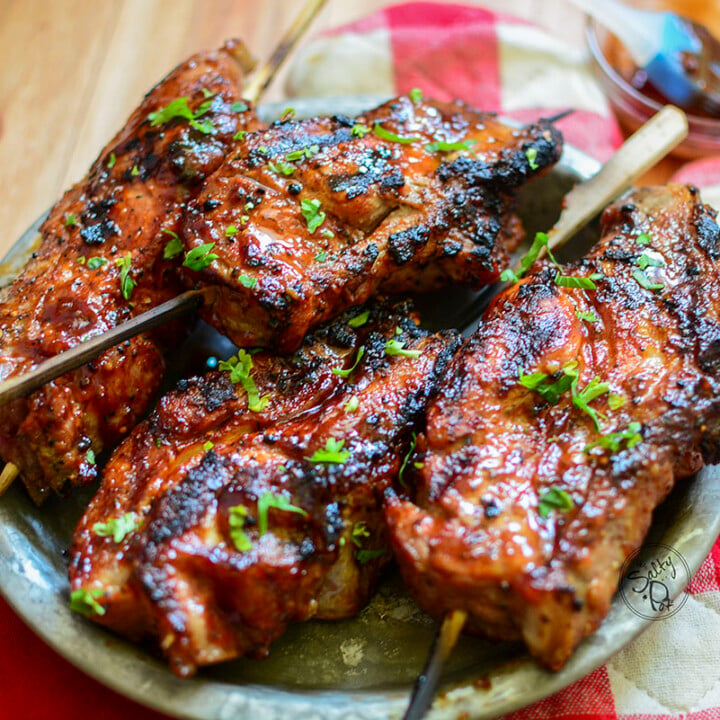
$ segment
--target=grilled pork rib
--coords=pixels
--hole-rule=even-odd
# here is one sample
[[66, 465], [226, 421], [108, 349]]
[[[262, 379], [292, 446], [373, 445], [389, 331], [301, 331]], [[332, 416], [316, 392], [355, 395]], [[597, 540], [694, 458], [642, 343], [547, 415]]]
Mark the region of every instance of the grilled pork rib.
[[[0, 381], [27, 371], [37, 364], [180, 293], [182, 287], [173, 263], [163, 258], [163, 249], [178, 228], [184, 203], [198, 193], [201, 181], [219, 166], [236, 131], [260, 126], [252, 112], [237, 112], [242, 78], [247, 62], [243, 48], [232, 41], [218, 52], [196, 55], [181, 65], [147, 95], [132, 117], [96, 160], [87, 177], [68, 191], [41, 225], [41, 244], [17, 280], [3, 291], [0, 300]], [[148, 407], [162, 380], [164, 362], [160, 337], [143, 335], [101, 355], [97, 360], [50, 383], [37, 392], [0, 409], [0, 458], [18, 466], [31, 497], [40, 504], [51, 490], [62, 493], [70, 486], [87, 482], [95, 476], [94, 456], [126, 434]], [[183, 333], [168, 331], [165, 340]], [[152, 123], [148, 114], [160, 113]]]
[[207, 183], [200, 197], [189, 206], [183, 234], [190, 251], [212, 244], [212, 253], [219, 256], [204, 272], [203, 283], [216, 287], [216, 296], [200, 310], [205, 319], [239, 345], [273, 347], [285, 352], [295, 350], [309, 330], [354, 304], [361, 304], [377, 292], [408, 292], [431, 289], [454, 281], [478, 286], [495, 281], [522, 234], [515, 210], [515, 194], [520, 185], [557, 162], [561, 151], [561, 134], [545, 121], [518, 130], [499, 121], [494, 115], [475, 111], [460, 103], [414, 102], [402, 96], [354, 120], [341, 116], [298, 121], [280, 120], [267, 129], [250, 134]]
[[[339, 619], [355, 614], [367, 600], [380, 570], [389, 559], [381, 507], [384, 492], [396, 478], [409, 445], [411, 428], [422, 414], [438, 377], [459, 343], [454, 333], [431, 335], [419, 329], [403, 307], [375, 307], [367, 314], [352, 312], [309, 337], [295, 356], [279, 357], [268, 354], [242, 355], [243, 377], [224, 370], [181, 382], [118, 448], [105, 469], [102, 485], [77, 529], [71, 554], [70, 577], [76, 603], [92, 597], [87, 608], [93, 619], [133, 639], [156, 637], [177, 675], [190, 676], [198, 667], [246, 654], [263, 656], [289, 622], [311, 618]], [[129, 517], [131, 532], [114, 537], [108, 525]]]
[[565, 276], [592, 277], [597, 290], [559, 287], [554, 280], [558, 270], [549, 264], [498, 297], [486, 314], [483, 324], [454, 360], [429, 411], [422, 471], [418, 472], [416, 500], [392, 498], [386, 512], [392, 544], [406, 583], [420, 606], [439, 618], [455, 608], [468, 611], [472, 629], [500, 639], [523, 639], [533, 656], [549, 668], [560, 669], [580, 640], [593, 631], [607, 613], [623, 560], [644, 540], [654, 510], [676, 482], [718, 458], [720, 395], [720, 285], [717, 281], [720, 235], [714, 212], [701, 204], [695, 190], [676, 185], [636, 191], [604, 212], [602, 240], [585, 259], [564, 267]]

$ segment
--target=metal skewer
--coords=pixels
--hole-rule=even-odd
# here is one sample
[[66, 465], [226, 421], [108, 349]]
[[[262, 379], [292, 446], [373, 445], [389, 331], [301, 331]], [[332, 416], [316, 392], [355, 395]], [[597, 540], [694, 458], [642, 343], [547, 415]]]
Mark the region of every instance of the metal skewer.
[[[158, 306], [107, 332], [43, 362], [29, 372], [0, 383], [0, 406], [30, 393], [54, 379], [85, 364], [105, 351], [129, 338], [158, 326], [200, 307], [206, 295], [206, 291], [193, 290], [182, 294]], [[268, 60], [249, 77], [243, 96], [253, 104], [257, 103], [276, 75], [279, 69], [328, 0], [307, 0]], [[20, 471], [14, 463], [7, 463], [0, 475], [0, 497], [8, 489]]]
[[[666, 106], [629, 138], [594, 176], [576, 186], [565, 198], [565, 207], [556, 223], [548, 233], [548, 245], [551, 250], [559, 248], [572, 237], [603, 208], [631, 185], [634, 180], [645, 172], [678, 145], [687, 134], [688, 127], [685, 113], [673, 106]], [[420, 720], [430, 707], [441, 675], [443, 665], [451, 653], [467, 617], [467, 612], [455, 609], [445, 617], [437, 633], [424, 669], [417, 680], [403, 720]], [[498, 286], [494, 286], [474, 303], [471, 312], [474, 320], [482, 304], [486, 305], [491, 295], [498, 293]], [[500, 286], [500, 291], [511, 284], [507, 283]]]

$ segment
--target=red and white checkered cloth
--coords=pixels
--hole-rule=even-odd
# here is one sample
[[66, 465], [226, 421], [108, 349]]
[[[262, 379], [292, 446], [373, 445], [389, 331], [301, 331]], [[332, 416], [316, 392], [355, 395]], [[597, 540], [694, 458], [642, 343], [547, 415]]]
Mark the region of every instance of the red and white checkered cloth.
[[[603, 97], [589, 73], [582, 53], [527, 22], [476, 7], [427, 3], [413, 3], [391, 7], [364, 20], [320, 36], [298, 55], [289, 74], [288, 91], [294, 95], [397, 94], [419, 86], [429, 96], [445, 99], [461, 98], [480, 109], [496, 110], [523, 121], [572, 107], [578, 111], [559, 124], [568, 142], [603, 160], [621, 143], [621, 135]], [[508, 716], [513, 720], [583, 719], [588, 720], [720, 720], [720, 541], [690, 584], [688, 601], [674, 617], [650, 624], [649, 629], [608, 663], [580, 681], [549, 698]], [[160, 720], [163, 716], [122, 698], [76, 670], [36, 638], [0, 598], [0, 720], [128, 720]], [[720, 163], [716, 160], [685, 166], [678, 179], [702, 185], [720, 182]]]

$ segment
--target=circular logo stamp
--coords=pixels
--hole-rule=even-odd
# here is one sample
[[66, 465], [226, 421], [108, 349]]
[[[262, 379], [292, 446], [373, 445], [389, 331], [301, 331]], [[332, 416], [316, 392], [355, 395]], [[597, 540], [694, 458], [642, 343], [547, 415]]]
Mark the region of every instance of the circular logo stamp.
[[648, 544], [636, 550], [628, 556], [621, 570], [620, 593], [625, 605], [635, 614], [645, 619], [656, 620], [669, 618], [678, 612], [687, 601], [688, 595], [682, 591], [690, 581], [691, 577], [688, 564], [679, 552], [670, 546], [663, 544]]

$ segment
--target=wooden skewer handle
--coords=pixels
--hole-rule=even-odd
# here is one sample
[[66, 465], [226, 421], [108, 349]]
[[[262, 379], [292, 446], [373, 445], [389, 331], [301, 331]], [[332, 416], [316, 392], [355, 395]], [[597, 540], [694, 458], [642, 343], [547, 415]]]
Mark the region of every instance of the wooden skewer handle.
[[173, 319], [196, 309], [202, 304], [206, 293], [201, 290], [193, 290], [180, 295], [133, 318], [131, 320], [41, 363], [31, 371], [25, 374], [0, 383], [0, 406], [19, 397], [29, 394], [43, 385], [71, 370], [75, 369], [92, 360], [106, 350], [134, 336], [168, 322]]

